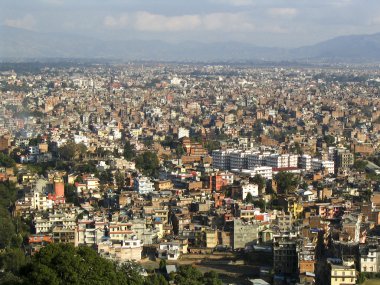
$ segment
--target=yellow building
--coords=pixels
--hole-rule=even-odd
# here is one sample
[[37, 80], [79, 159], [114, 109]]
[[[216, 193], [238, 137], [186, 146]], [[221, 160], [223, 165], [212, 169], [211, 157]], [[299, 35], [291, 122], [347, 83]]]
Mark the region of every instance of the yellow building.
[[356, 271], [354, 266], [334, 265], [332, 263], [331, 268], [331, 285], [345, 285], [356, 284]]

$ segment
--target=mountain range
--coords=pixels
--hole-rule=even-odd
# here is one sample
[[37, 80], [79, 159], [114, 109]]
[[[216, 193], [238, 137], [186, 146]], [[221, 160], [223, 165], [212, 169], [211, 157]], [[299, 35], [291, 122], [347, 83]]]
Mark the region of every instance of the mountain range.
[[156, 40], [124, 40], [106, 41], [73, 35], [42, 33], [4, 26], [0, 26], [0, 61], [14, 60], [66, 58], [125, 60], [181, 61], [194, 61], [199, 62], [222, 61], [226, 62], [243, 61], [278, 61], [317, 62], [352, 63], [380, 63], [380, 33], [369, 35], [354, 35], [338, 37], [312, 45], [296, 48], [283, 48], [263, 47], [245, 43], [234, 42], [207, 43], [192, 41], [177, 43], [172, 43]]

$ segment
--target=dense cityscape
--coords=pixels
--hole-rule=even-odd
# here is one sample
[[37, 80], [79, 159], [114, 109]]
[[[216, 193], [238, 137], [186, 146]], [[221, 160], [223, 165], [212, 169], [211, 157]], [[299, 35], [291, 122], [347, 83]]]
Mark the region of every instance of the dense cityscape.
[[[0, 284], [330, 284], [378, 284], [380, 268], [380, 131], [380, 75], [378, 70], [330, 67], [255, 67], [251, 65], [177, 64], [144, 62], [120, 64], [51, 64], [43, 66], [33, 63], [3, 65], [0, 74], [0, 250]], [[75, 268], [82, 267], [89, 272], [82, 276]], [[65, 274], [60, 263], [71, 268]]]

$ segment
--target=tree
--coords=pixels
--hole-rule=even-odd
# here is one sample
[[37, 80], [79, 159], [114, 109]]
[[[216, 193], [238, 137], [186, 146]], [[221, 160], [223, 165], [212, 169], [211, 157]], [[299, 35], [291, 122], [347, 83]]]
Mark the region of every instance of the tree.
[[13, 272], [11, 273], [16, 274], [20, 271], [18, 270], [27, 263], [27, 259], [22, 249], [18, 248], [9, 248], [4, 251], [0, 256], [0, 268], [7, 272]]
[[358, 171], [363, 172], [365, 171], [367, 164], [368, 163], [364, 160], [357, 159], [357, 161], [356, 159], [353, 165], [353, 168]]
[[253, 183], [258, 185], [258, 189], [259, 193], [263, 193], [263, 189], [264, 189], [266, 185], [266, 181], [264, 177], [263, 178], [260, 174], [256, 174], [255, 176], [249, 179], [250, 183]]
[[178, 144], [176, 148], [176, 153], [178, 157], [179, 157], [185, 154], [185, 151], [182, 145], [180, 144]]
[[174, 277], [175, 283], [178, 285], [221, 285], [222, 283], [220, 279], [218, 277], [217, 273], [213, 272], [213, 271], [205, 273], [204, 275], [196, 268], [190, 265], [186, 265], [184, 266], [180, 266], [175, 276]]
[[335, 137], [331, 135], [325, 135], [324, 138], [324, 140], [328, 147], [329, 146], [333, 146], [335, 143]]
[[298, 180], [293, 173], [290, 173], [281, 171], [274, 178], [277, 184], [278, 192], [280, 193], [284, 193], [286, 194], [295, 190], [298, 184]]
[[7, 155], [3, 154], [5, 153], [0, 152], [0, 166], [10, 168], [8, 167], [13, 167], [15, 166], [15, 162], [12, 158]]
[[128, 284], [134, 285], [143, 284], [143, 280], [140, 275], [137, 283], [132, 282], [123, 269], [118, 267], [112, 262], [101, 257], [92, 249], [88, 247], [80, 247], [76, 248], [72, 245], [68, 244], [50, 244], [33, 256], [30, 263], [23, 267], [20, 271], [20, 276], [23, 280], [25, 284], [45, 285], [46, 284], [99, 284]]
[[245, 201], [247, 203], [253, 203], [254, 200], [252, 195], [249, 191], [246, 196]]
[[136, 157], [136, 168], [138, 168], [144, 175], [149, 176], [157, 177], [158, 176], [159, 164], [159, 160], [156, 153], [148, 151], [146, 151]]
[[86, 152], [87, 152], [87, 148], [83, 143], [77, 144], [73, 142], [70, 142], [59, 148], [59, 150], [58, 150], [60, 158], [67, 161], [72, 161], [76, 159], [81, 159]]
[[133, 147], [130, 142], [131, 141], [126, 141], [125, 145], [124, 146], [124, 158], [127, 160], [133, 160], [131, 159], [135, 158], [136, 153], [135, 152]]
[[120, 189], [124, 188], [125, 184], [125, 175], [119, 171], [117, 171], [114, 176], [118, 189]]
[[166, 267], [167, 263], [165, 259], [161, 259], [159, 263], [159, 269], [162, 271], [164, 271]]
[[16, 233], [14, 225], [9, 214], [6, 209], [2, 208], [4, 209], [0, 209], [0, 249], [4, 249], [5, 248], [10, 247], [12, 239], [12, 238]]

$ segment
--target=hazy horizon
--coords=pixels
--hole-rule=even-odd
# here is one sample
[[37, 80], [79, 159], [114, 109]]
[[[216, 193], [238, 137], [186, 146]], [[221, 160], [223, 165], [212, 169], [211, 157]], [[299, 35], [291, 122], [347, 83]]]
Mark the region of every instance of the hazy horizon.
[[23, 0], [15, 1], [5, 0], [0, 3], [1, 25], [29, 30], [43, 33], [66, 34], [75, 35], [102, 40], [160, 40], [173, 43], [188, 41], [196, 41], [208, 43], [235, 41], [269, 47], [297, 47], [310, 45], [339, 36], [357, 34], [373, 34], [380, 31], [380, 17], [377, 13], [380, 9], [380, 1], [338, 0], [305, 1], [295, 0], [228, 0], [164, 1], [111, 0], [107, 1], [89, 0], [76, 1], [70, 0], [41, 0], [31, 1]]

